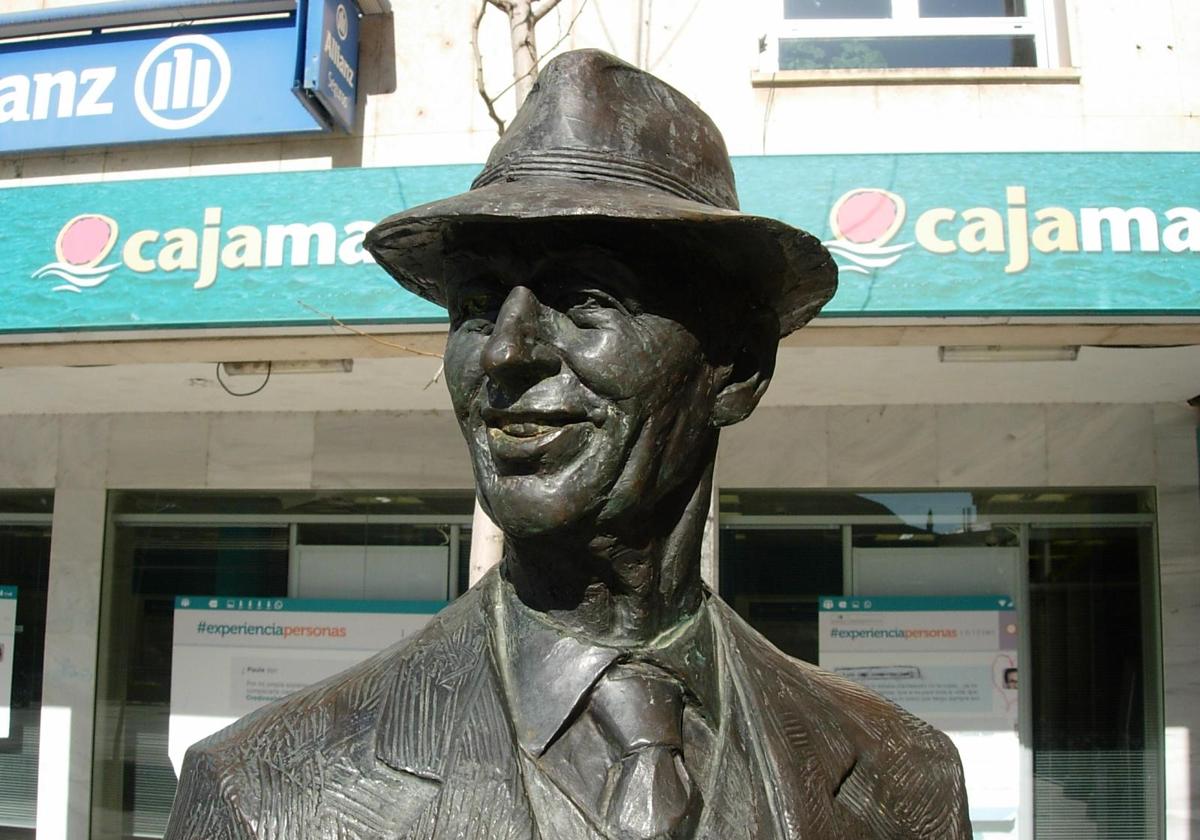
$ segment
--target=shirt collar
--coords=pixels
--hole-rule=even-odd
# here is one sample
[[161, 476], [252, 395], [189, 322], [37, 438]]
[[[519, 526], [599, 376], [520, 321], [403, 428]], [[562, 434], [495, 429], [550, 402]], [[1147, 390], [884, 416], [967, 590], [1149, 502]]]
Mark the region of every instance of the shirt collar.
[[698, 700], [712, 722], [720, 719], [716, 650], [707, 592], [697, 613], [646, 646], [623, 648], [601, 645], [573, 634], [522, 603], [502, 575], [496, 575], [496, 590], [490, 619], [497, 665], [518, 741], [526, 752], [539, 757], [568, 722], [573, 720], [588, 696], [593, 685], [611, 664], [621, 658], [647, 661], [682, 676], [686, 687]]

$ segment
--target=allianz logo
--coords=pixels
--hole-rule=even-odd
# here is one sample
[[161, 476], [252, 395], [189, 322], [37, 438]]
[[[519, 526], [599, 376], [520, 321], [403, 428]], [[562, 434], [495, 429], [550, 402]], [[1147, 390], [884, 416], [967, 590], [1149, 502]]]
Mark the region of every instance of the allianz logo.
[[[228, 54], [216, 40], [200, 33], [170, 37], [154, 45], [142, 60], [133, 79], [133, 99], [143, 119], [162, 130], [175, 131], [191, 128], [210, 118], [224, 101], [232, 80], [232, 68]], [[0, 78], [0, 124], [113, 115], [115, 106], [111, 97], [120, 81], [118, 66], [110, 65], [30, 74], [15, 74]]]

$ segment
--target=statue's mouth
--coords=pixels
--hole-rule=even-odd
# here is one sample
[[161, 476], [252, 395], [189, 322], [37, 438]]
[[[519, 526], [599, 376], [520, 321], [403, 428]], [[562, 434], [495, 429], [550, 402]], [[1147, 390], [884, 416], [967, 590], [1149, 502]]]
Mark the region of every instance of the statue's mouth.
[[562, 425], [525, 422], [527, 423], [506, 423], [498, 427], [488, 427], [490, 429], [512, 437], [523, 438], [532, 438], [547, 434], [561, 429]]
[[530, 437], [551, 432], [572, 424], [586, 422], [591, 420], [586, 412], [569, 410], [517, 410], [510, 408], [500, 409], [485, 405], [480, 412], [481, 418], [490, 431], [497, 430], [514, 437]]
[[583, 447], [587, 438], [587, 429], [594, 428], [586, 412], [557, 410], [524, 410], [498, 409], [488, 406], [481, 409], [480, 415], [485, 427], [488, 446], [500, 474], [521, 473], [542, 468], [537, 466], [547, 460], [556, 461]]

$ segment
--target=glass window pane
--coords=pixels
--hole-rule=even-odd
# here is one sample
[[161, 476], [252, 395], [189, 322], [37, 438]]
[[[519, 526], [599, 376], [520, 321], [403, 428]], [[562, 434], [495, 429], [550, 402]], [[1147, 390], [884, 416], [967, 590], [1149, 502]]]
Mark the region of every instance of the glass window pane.
[[[1107, 524], [1102, 520], [1114, 514], [1155, 514], [1154, 493], [1139, 489], [1002, 488], [987, 490], [929, 490], [850, 493], [779, 490], [721, 489], [721, 592], [734, 608], [787, 652], [812, 660], [818, 655], [816, 611], [807, 593], [865, 595], [859, 584], [880, 591], [880, 571], [894, 575], [891, 588], [907, 594], [1008, 591], [989, 561], [1005, 552], [1028, 569], [1028, 588], [1018, 594], [1030, 647], [1028, 664], [1021, 664], [1019, 691], [1030, 720], [1020, 738], [1033, 749], [1033, 797], [1032, 808], [1036, 837], [1159, 840], [1162, 835], [1163, 759], [1157, 568], [1152, 524]], [[851, 521], [851, 559], [846, 590], [833, 573], [840, 565], [832, 553], [820, 554], [814, 541], [824, 531], [798, 527], [800, 516], [807, 526]], [[1092, 526], [1046, 526], [1044, 516], [1096, 520]], [[994, 759], [991, 746], [974, 754], [975, 766]], [[1028, 530], [1027, 554], [1021, 554], [1021, 521]], [[990, 517], [1005, 517], [1010, 523], [988, 525]], [[937, 562], [955, 563], [939, 576]]]
[[843, 585], [843, 557], [841, 529], [758, 529], [722, 528], [720, 534], [722, 596], [745, 619], [785, 653], [812, 663], [818, 662], [817, 616], [819, 595], [841, 594]]
[[177, 783], [167, 752], [174, 628], [174, 601], [176, 594], [266, 597], [287, 596], [288, 527], [253, 528], [208, 526], [118, 526], [106, 574], [101, 645], [101, 687], [97, 698], [94, 832], [99, 836], [117, 838], [162, 837]]
[[[50, 525], [9, 525], [0, 527], [0, 587], [16, 590], [15, 626], [10, 648], [7, 633], [0, 629], [0, 667], [11, 666], [11, 694], [0, 699], [0, 704], [9, 704], [9, 725], [7, 733], [0, 731], [0, 840], [33, 840], [35, 834], [41, 701], [47, 588], [50, 550]], [[3, 509], [13, 512], [6, 504]]]
[[341, 494], [296, 491], [266, 494], [215, 492], [206, 493], [156, 492], [120, 493], [113, 498], [114, 514], [225, 514], [235, 511], [242, 514], [296, 515], [301, 514], [339, 514], [350, 513], [376, 515], [472, 516], [474, 494], [468, 490], [423, 491], [419, 494], [387, 491], [379, 492], [364, 492], [349, 496]]
[[784, 0], [784, 15], [786, 19], [842, 19], [865, 18], [887, 18], [891, 16], [891, 0]]
[[[283, 598], [307, 581], [315, 591], [322, 587], [300, 571], [305, 558], [314, 559], [309, 572], [327, 558], [337, 585], [356, 580], [360, 588], [371, 582], [371, 599], [399, 598], [397, 588], [428, 583], [434, 555], [441, 555], [438, 601], [466, 589], [473, 493], [466, 490], [435, 492], [372, 491], [359, 494], [137, 492], [113, 494], [110, 506], [115, 515], [111, 554], [105, 568], [96, 724], [92, 836], [124, 840], [162, 836], [177, 783], [168, 753], [176, 595], [258, 599]], [[338, 563], [339, 549], [361, 561], [353, 574]], [[320, 590], [308, 598], [364, 597], [361, 591], [347, 596]], [[427, 522], [396, 521], [400, 516], [428, 518]]]
[[781, 39], [779, 43], [779, 66], [781, 70], [812, 69], [997, 67], [1036, 67], [1036, 50], [1033, 36], [947, 36], [941, 37], [836, 39]]
[[948, 517], [955, 523], [1002, 515], [1031, 515], [1155, 513], [1153, 495], [1136, 489], [1013, 488], [972, 490], [953, 489], [851, 493], [835, 491], [799, 491], [784, 489], [752, 489], [722, 488], [720, 492], [721, 516], [870, 516], [880, 523], [891, 521], [924, 526], [929, 512]]
[[1155, 617], [1149, 615], [1146, 581], [1154, 577], [1151, 528], [1040, 528], [1031, 531], [1029, 565], [1030, 588], [1035, 811], [1039, 835], [1149, 840], [1160, 836], [1158, 810], [1161, 761], [1155, 680]]
[[921, 17], [1022, 17], [1026, 15], [1025, 0], [920, 0], [919, 13]]
[[304, 545], [334, 545], [441, 546], [449, 544], [449, 530], [448, 526], [414, 525], [399, 523], [355, 522], [341, 523], [301, 524], [297, 530], [297, 543]]
[[459, 548], [457, 562], [457, 591], [453, 594], [458, 595], [464, 594], [470, 587], [470, 553], [471, 527], [462, 526], [459, 532]]

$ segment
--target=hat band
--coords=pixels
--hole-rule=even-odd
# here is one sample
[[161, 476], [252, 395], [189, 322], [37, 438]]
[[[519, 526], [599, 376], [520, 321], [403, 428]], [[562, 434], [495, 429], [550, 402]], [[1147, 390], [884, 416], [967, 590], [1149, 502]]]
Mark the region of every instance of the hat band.
[[635, 184], [653, 188], [686, 200], [697, 202], [721, 209], [739, 210], [736, 194], [732, 189], [717, 194], [700, 188], [678, 177], [666, 169], [643, 160], [606, 151], [565, 148], [557, 149], [528, 150], [513, 153], [486, 167], [472, 183], [471, 190], [502, 180], [514, 181], [526, 177], [548, 177]]

